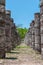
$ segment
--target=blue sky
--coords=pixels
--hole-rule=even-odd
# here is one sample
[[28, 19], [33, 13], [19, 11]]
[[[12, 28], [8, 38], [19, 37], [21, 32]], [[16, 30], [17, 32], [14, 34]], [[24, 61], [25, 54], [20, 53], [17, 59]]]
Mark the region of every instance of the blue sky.
[[15, 25], [21, 25], [22, 24], [21, 28], [22, 27], [25, 28], [23, 27], [29, 28], [31, 22], [34, 18], [34, 13], [39, 12], [40, 11], [39, 4], [40, 3], [39, 0], [6, 0], [6, 9], [11, 10], [11, 17], [15, 20], [13, 21], [17, 24]]

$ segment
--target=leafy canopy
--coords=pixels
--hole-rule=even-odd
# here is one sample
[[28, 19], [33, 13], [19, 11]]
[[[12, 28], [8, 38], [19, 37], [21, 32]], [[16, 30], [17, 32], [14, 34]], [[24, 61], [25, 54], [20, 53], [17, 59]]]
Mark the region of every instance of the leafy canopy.
[[23, 27], [19, 28], [21, 27], [17, 27], [17, 30], [22, 40], [24, 38], [26, 33], [28, 29], [26, 28], [21, 28]]

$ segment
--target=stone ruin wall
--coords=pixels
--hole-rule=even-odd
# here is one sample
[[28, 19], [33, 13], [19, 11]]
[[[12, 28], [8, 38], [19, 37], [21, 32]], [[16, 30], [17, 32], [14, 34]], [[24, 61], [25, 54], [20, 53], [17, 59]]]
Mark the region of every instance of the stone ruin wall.
[[41, 43], [40, 32], [40, 13], [35, 13], [35, 50], [36, 50], [40, 51], [41, 49], [40, 50]]
[[11, 17], [11, 11], [10, 10], [6, 10], [5, 7], [5, 0], [0, 0], [0, 50], [1, 54], [0, 52], [0, 58], [5, 58], [5, 54], [6, 52], [10, 52], [12, 48], [13, 49], [16, 45], [20, 44], [20, 38], [16, 29], [16, 27], [12, 18]]
[[41, 37], [41, 53], [43, 58], [43, 0], [40, 0], [40, 31], [41, 35], [40, 33]]
[[[32, 46], [31, 46], [35, 51], [39, 51], [41, 54], [43, 58], [43, 0], [40, 0], [40, 13], [38, 12], [34, 14], [34, 24], [31, 23], [33, 22], [31, 22], [29, 30], [28, 29], [28, 33], [26, 33], [25, 39], [25, 41], [27, 37], [29, 47], [31, 43]], [[30, 27], [31, 28], [31, 34], [32, 32], [31, 36], [30, 38], [30, 33], [29, 35], [30, 31]], [[30, 39], [31, 38], [31, 39], [32, 40], [30, 44]], [[27, 45], [27, 42], [26, 43]]]
[[31, 48], [32, 44], [31, 45], [32, 42], [31, 37], [32, 39], [31, 33], [31, 29], [30, 27], [26, 34], [24, 40], [24, 42], [25, 44], [30, 46]]
[[34, 19], [31, 24], [31, 32], [32, 40], [31, 38], [32, 42], [31, 45], [32, 43], [32, 47], [34, 50], [35, 42], [35, 36], [34, 25]]

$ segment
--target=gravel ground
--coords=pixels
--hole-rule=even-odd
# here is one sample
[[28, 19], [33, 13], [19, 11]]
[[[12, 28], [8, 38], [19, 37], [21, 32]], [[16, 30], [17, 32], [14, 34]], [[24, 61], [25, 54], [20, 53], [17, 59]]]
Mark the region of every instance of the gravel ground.
[[[17, 57], [17, 59], [0, 59], [0, 65], [43, 65], [43, 60], [41, 59], [41, 55], [40, 54], [35, 52], [32, 48], [17, 48], [11, 51], [14, 52], [13, 54], [11, 53], [5, 55], [8, 57], [13, 57], [13, 58]], [[16, 52], [17, 53], [15, 53], [15, 52]]]

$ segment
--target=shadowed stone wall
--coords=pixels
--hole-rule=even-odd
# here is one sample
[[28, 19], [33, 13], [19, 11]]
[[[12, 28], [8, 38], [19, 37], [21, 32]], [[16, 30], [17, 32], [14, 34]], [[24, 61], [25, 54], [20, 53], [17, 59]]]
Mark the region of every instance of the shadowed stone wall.
[[30, 26], [29, 31], [29, 35], [30, 39], [29, 37], [30, 45], [31, 48], [32, 46], [32, 33], [31, 32], [32, 30]]
[[35, 31], [34, 24], [35, 24], [34, 19], [31, 24], [31, 28], [32, 38], [32, 46], [33, 50], [35, 46], [35, 33], [34, 29]]
[[6, 46], [5, 44], [6, 48], [5, 47], [6, 51], [10, 51], [12, 48], [11, 37], [11, 15], [10, 17], [11, 13], [9, 10], [6, 10], [6, 16], [5, 20], [6, 22], [5, 26], [5, 30], [6, 42]]
[[16, 25], [14, 23], [13, 19], [11, 17], [11, 11], [9, 10], [5, 10], [5, 0], [0, 0], [0, 53], [1, 51], [0, 56], [1, 58], [5, 58], [5, 54], [6, 52], [10, 52], [11, 50], [12, 49], [16, 46], [20, 44], [20, 38], [18, 33], [16, 29]]
[[5, 57], [5, 22], [4, 17], [5, 19], [4, 15], [5, 17], [5, 0], [0, 0], [0, 50], [1, 54], [0, 52], [0, 57], [3, 57], [1, 58]]
[[35, 13], [35, 50], [36, 50], [40, 51], [41, 49], [41, 43], [40, 32], [40, 13]]
[[4, 57], [5, 49], [5, 21], [2, 19], [0, 19], [0, 57]]

